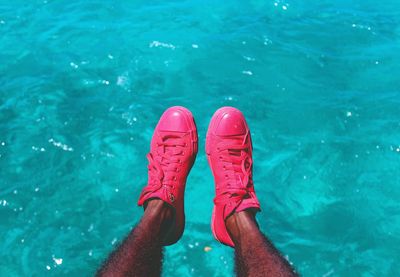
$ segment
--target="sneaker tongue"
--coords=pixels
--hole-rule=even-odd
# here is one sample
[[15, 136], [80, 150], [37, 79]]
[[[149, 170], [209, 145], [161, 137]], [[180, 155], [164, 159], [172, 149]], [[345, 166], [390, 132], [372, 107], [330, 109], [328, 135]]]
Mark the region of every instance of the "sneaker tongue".
[[231, 145], [242, 145], [244, 143], [244, 139], [246, 139], [242, 136], [226, 136], [225, 138], [224, 136], [224, 141], [226, 141], [226, 144]]
[[[243, 136], [230, 136], [232, 137], [227, 137], [223, 140], [225, 140], [227, 145], [241, 145], [244, 143], [244, 139]], [[241, 151], [243, 150], [234, 149], [230, 149], [228, 150], [230, 155], [240, 157], [241, 155]]]
[[[242, 187], [246, 187], [247, 184], [245, 184], [246, 177], [246, 173], [244, 171], [243, 173], [242, 164], [243, 160], [241, 159], [237, 159], [237, 157], [241, 157], [242, 153], [243, 150], [233, 149], [229, 149], [228, 151], [230, 156], [235, 157], [232, 161], [232, 163], [234, 159], [235, 161], [232, 165], [234, 169], [235, 173], [235, 182]], [[225, 138], [226, 144], [229, 145], [242, 145], [244, 142], [245, 138], [242, 136], [231, 136], [233, 137], [229, 137]], [[244, 163], [245, 170], [246, 169], [250, 168], [250, 164], [246, 157]]]
[[168, 153], [173, 154], [173, 151], [176, 150], [176, 145], [174, 145], [174, 142], [178, 142], [178, 141], [181, 137], [181, 133], [168, 133], [162, 136], [163, 143], [164, 142], [168, 143], [165, 145], [164, 146], [165, 153]]
[[183, 133], [179, 132], [160, 132], [162, 142], [166, 144], [164, 144], [159, 146], [159, 148], [157, 151], [163, 152], [163, 156], [159, 155], [157, 156], [158, 161], [161, 165], [164, 171], [164, 176], [168, 178], [167, 176], [171, 174], [169, 173], [168, 168], [172, 165], [170, 162], [170, 157], [175, 156], [179, 150], [178, 150], [176, 145], [174, 143], [179, 144], [181, 138]]
[[230, 155], [237, 156], [241, 156], [241, 150], [237, 150], [233, 149], [234, 150], [229, 150]]
[[161, 131], [159, 132], [162, 139], [164, 141], [170, 138], [181, 138], [183, 134], [185, 134], [184, 132], [174, 131]]

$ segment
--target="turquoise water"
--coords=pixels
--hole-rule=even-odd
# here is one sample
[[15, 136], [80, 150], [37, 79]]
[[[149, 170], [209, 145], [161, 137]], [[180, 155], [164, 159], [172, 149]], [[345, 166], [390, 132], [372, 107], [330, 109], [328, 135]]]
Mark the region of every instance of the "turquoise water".
[[[16, 1], [0, 1], [0, 276], [52, 276], [65, 275], [90, 276], [113, 248], [120, 242], [143, 213], [136, 203], [141, 188], [146, 182], [146, 155], [153, 128], [165, 108], [174, 105], [184, 105], [193, 111], [199, 129], [200, 151], [188, 181], [186, 193], [187, 226], [183, 238], [165, 252], [164, 276], [229, 276], [233, 274], [233, 251], [213, 240], [209, 225], [212, 207], [213, 181], [203, 152], [206, 129], [213, 112], [222, 105], [230, 105], [242, 109], [252, 130], [254, 149], [254, 180], [263, 210], [258, 217], [261, 228], [304, 276], [399, 276], [400, 232], [400, 119], [400, 7], [397, 0], [317, 1], [120, 1]], [[204, 252], [207, 245], [212, 251]]]

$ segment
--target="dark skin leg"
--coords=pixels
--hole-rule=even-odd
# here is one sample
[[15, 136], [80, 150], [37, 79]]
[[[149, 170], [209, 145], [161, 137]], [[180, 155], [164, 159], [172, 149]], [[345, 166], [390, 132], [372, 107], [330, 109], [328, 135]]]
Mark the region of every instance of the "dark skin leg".
[[244, 211], [235, 213], [226, 219], [226, 225], [231, 237], [235, 244], [235, 250], [236, 272], [238, 276], [256, 277], [260, 276], [269, 276], [273, 277], [278, 276], [298, 276], [289, 263], [260, 231], [254, 217], [254, 213], [247, 211]]
[[163, 201], [155, 199], [148, 202], [145, 212], [139, 224], [132, 230], [128, 236], [122, 243], [109, 257], [99, 270], [96, 276], [110, 276], [114, 277], [125, 276], [160, 276], [162, 263], [162, 242], [172, 218], [173, 214], [171, 208], [166, 205]]

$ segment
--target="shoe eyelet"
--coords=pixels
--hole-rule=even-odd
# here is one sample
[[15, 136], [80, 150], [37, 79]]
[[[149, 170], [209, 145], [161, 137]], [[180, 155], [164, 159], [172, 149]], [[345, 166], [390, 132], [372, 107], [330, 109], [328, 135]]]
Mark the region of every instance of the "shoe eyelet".
[[175, 198], [173, 194], [171, 193], [169, 193], [169, 200], [172, 202], [176, 201], [175, 200]]
[[186, 147], [189, 145], [186, 143], [183, 145]]
[[176, 181], [177, 179], [176, 175], [175, 177], [174, 175], [173, 180]]

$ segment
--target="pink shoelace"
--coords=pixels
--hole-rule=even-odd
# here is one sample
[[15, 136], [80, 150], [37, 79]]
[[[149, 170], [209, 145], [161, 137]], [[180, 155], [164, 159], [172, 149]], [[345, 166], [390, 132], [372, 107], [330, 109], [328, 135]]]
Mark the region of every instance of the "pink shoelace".
[[[248, 193], [248, 188], [252, 186], [252, 159], [249, 152], [250, 147], [249, 143], [242, 145], [229, 145], [225, 143], [221, 143], [217, 150], [219, 154], [219, 160], [223, 163], [222, 169], [225, 174], [224, 187], [224, 191], [216, 196], [214, 200], [214, 204], [227, 204], [232, 205], [232, 201], [236, 207]], [[240, 179], [241, 185], [236, 185]], [[242, 172], [242, 176], [236, 176]]]
[[148, 191], [152, 193], [165, 187], [168, 192], [168, 196], [173, 203], [175, 196], [170, 191], [174, 188], [177, 180], [176, 173], [180, 171], [179, 166], [182, 162], [182, 156], [185, 154], [184, 149], [186, 143], [182, 141], [182, 136], [175, 134], [169, 134], [162, 137], [160, 141], [157, 142], [156, 150], [154, 154], [150, 152], [147, 156], [149, 162], [148, 166], [149, 172], [149, 182], [150, 186]]

